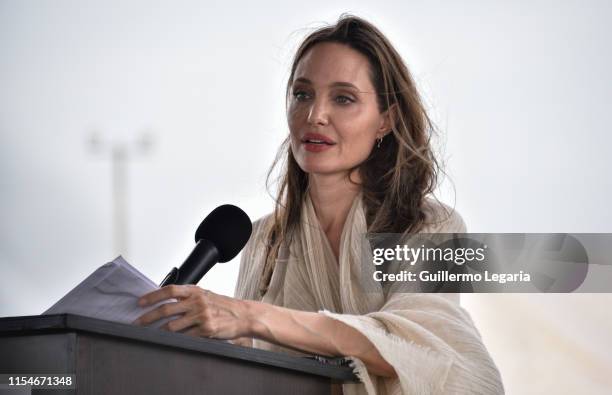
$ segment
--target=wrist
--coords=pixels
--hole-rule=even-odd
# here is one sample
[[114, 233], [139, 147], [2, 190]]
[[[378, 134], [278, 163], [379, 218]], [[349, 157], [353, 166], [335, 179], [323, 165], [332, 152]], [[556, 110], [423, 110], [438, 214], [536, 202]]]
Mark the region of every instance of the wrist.
[[246, 316], [247, 330], [250, 337], [254, 337], [261, 338], [265, 327], [263, 323], [263, 319], [266, 313], [266, 309], [270, 306], [261, 302], [249, 300], [245, 300], [244, 302], [246, 310]]

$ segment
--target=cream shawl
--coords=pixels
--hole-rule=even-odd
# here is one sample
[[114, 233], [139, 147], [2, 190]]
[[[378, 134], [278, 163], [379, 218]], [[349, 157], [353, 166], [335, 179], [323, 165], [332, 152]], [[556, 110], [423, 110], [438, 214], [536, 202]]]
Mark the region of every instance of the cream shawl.
[[[265, 255], [264, 229], [271, 216], [264, 217], [254, 223], [253, 233], [242, 255], [235, 296], [242, 299], [257, 300], [272, 304], [305, 311], [315, 311], [342, 322], [356, 329], [366, 336], [388, 363], [393, 366], [398, 375], [397, 380], [371, 375], [360, 360], [350, 356], [351, 364], [361, 383], [343, 385], [343, 394], [500, 394], [504, 392], [500, 375], [468, 313], [459, 306], [459, 294], [389, 293], [366, 293], [359, 281], [357, 258], [362, 245], [361, 238], [367, 229], [361, 194], [354, 200], [341, 235], [339, 258], [337, 262], [327, 238], [320, 226], [308, 193], [302, 209], [302, 223], [290, 246], [281, 247], [268, 291], [261, 300], [258, 293]], [[426, 233], [446, 233], [465, 232], [465, 226], [460, 216], [443, 205], [428, 200]], [[252, 343], [253, 347], [300, 355], [294, 351], [255, 338]]]

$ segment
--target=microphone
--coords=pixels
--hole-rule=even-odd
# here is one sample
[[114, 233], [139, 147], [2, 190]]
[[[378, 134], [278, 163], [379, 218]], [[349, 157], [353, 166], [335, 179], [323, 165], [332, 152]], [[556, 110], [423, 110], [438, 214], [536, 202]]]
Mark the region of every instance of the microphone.
[[218, 262], [224, 263], [234, 258], [246, 244], [250, 237], [252, 230], [251, 220], [245, 212], [236, 206], [227, 204], [215, 208], [200, 224], [195, 234], [196, 246], [178, 270], [175, 266], [161, 283], [160, 287], [172, 284], [182, 285], [187, 284], [197, 284], [204, 275]]

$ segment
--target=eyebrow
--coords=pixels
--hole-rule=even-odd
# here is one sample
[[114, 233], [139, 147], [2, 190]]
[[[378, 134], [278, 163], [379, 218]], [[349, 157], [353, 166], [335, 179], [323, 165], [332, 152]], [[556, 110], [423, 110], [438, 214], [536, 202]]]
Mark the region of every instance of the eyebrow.
[[[352, 88], [358, 91], [361, 91], [358, 87], [353, 84], [349, 82], [339, 81], [338, 81], [331, 84], [329, 85], [332, 87], [345, 87]], [[300, 78], [295, 79], [293, 83], [300, 82], [312, 85], [312, 81], [308, 79], [303, 77], [298, 77]]]

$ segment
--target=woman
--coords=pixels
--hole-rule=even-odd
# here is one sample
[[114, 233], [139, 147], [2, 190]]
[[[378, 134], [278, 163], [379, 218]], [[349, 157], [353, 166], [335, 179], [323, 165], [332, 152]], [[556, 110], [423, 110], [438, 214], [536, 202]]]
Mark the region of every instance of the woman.
[[243, 252], [235, 299], [218, 295], [195, 286], [169, 286], [144, 296], [140, 302], [145, 306], [171, 298], [177, 299], [142, 316], [138, 322], [143, 325], [177, 313], [183, 316], [167, 324], [168, 330], [221, 339], [270, 350], [350, 357], [354, 368], [363, 383], [343, 385], [344, 394], [503, 393], [501, 378], [468, 315], [458, 304], [458, 295], [391, 292], [367, 293], [359, 279], [360, 236], [365, 233], [465, 232], [465, 225], [457, 213], [427, 197], [436, 185], [437, 165], [429, 145], [429, 135], [432, 128], [412, 79], [402, 60], [386, 38], [371, 24], [357, 17], [343, 15], [335, 25], [317, 30], [308, 36], [296, 52], [287, 87], [287, 114], [290, 133], [279, 151], [288, 158], [274, 213], [255, 222], [252, 236]]

